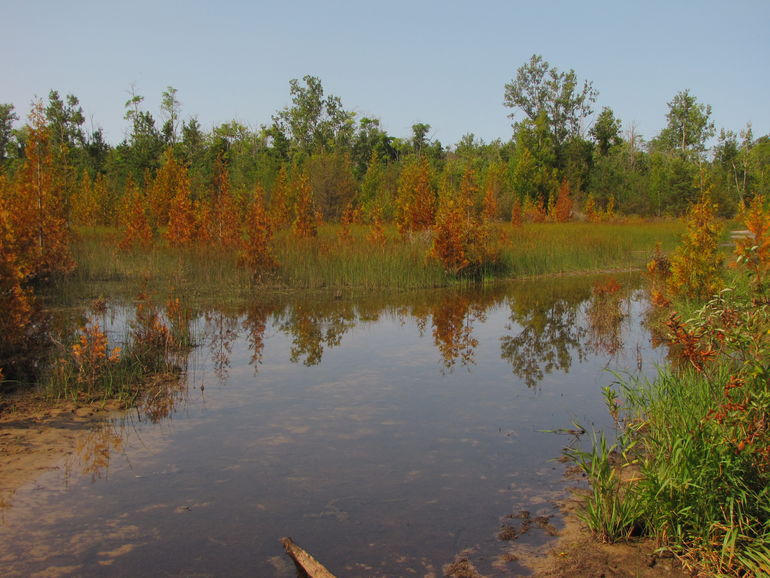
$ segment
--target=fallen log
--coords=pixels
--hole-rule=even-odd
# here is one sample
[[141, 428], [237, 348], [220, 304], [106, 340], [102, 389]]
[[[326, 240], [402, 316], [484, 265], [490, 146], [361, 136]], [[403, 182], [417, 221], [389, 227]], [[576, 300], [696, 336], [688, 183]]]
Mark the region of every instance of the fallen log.
[[330, 572], [310, 554], [300, 547], [289, 537], [280, 538], [280, 541], [290, 558], [291, 557], [298, 569], [306, 574], [310, 578], [335, 578], [335, 576]]

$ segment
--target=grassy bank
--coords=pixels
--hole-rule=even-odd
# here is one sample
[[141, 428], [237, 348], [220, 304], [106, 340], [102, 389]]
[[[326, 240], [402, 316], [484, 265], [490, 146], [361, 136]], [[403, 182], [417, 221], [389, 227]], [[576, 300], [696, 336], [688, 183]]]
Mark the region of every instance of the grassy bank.
[[[758, 273], [767, 271], [766, 253], [745, 264], [744, 260], [721, 279], [725, 288], [704, 303], [674, 298], [673, 304], [661, 305], [654, 317], [670, 348], [670, 362], [653, 381], [622, 379], [606, 391], [607, 402], [618, 428], [613, 444], [605, 434], [596, 434], [589, 452], [570, 452], [592, 484], [582, 517], [591, 529], [606, 542], [645, 534], [679, 555], [687, 565], [711, 575], [742, 576], [765, 576], [770, 574], [770, 356], [770, 296]], [[765, 244], [756, 236], [749, 251], [755, 256]]]

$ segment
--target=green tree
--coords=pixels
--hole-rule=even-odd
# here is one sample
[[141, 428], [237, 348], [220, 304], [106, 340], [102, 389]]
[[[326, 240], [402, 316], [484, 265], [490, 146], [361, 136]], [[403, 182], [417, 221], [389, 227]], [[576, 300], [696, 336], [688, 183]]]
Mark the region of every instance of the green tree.
[[[517, 70], [516, 78], [505, 85], [504, 106], [514, 109], [518, 109], [524, 113], [525, 117], [534, 122], [540, 115], [544, 114], [558, 151], [570, 136], [580, 135], [584, 119], [592, 114], [591, 104], [596, 101], [597, 91], [593, 90], [592, 82], [585, 81], [580, 86], [574, 70], [562, 72], [552, 66], [539, 55], [533, 55], [529, 61]], [[515, 118], [513, 112], [510, 117]]]
[[46, 121], [49, 128], [52, 145], [56, 147], [66, 146], [69, 150], [84, 146], [86, 138], [82, 128], [85, 121], [83, 110], [79, 103], [78, 98], [71, 94], [67, 95], [63, 101], [56, 90], [50, 90], [48, 100], [48, 104], [45, 110]]
[[340, 98], [332, 95], [324, 97], [324, 90], [319, 78], [307, 75], [303, 77], [304, 87], [296, 78], [290, 81], [291, 106], [285, 108], [273, 116], [273, 123], [283, 134], [287, 135], [293, 151], [307, 154], [323, 150], [329, 151], [336, 145], [348, 145], [351, 141], [354, 129], [354, 114], [344, 110]]
[[181, 109], [181, 103], [176, 97], [178, 90], [169, 85], [166, 90], [162, 92], [161, 107], [162, 116], [166, 119], [161, 130], [166, 144], [174, 145], [177, 141], [178, 133], [179, 117]]
[[613, 111], [608, 107], [604, 107], [598, 116], [590, 132], [596, 144], [599, 155], [606, 156], [609, 152], [611, 147], [619, 145], [622, 141], [620, 135], [621, 125], [621, 121], [615, 117]]
[[668, 104], [669, 110], [666, 116], [667, 124], [656, 139], [656, 144], [669, 151], [678, 151], [683, 157], [689, 157], [702, 155], [706, 148], [706, 143], [715, 133], [714, 123], [710, 120], [711, 106], [698, 103], [696, 97], [690, 94], [688, 89], [676, 94]]
[[376, 154], [378, 158], [383, 161], [396, 159], [396, 151], [392, 145], [393, 137], [389, 136], [382, 128], [378, 119], [363, 118], [359, 121], [359, 125], [352, 144], [352, 157], [356, 174], [359, 179], [367, 172], [372, 154]]
[[13, 125], [19, 118], [14, 111], [14, 106], [11, 104], [0, 104], [0, 169], [11, 156], [11, 146], [14, 139]]
[[548, 124], [545, 112], [541, 111], [533, 122], [528, 119], [517, 125], [515, 136], [515, 152], [511, 160], [513, 183], [513, 188], [519, 199], [530, 199], [535, 202], [542, 202], [547, 206], [550, 195], [555, 191], [559, 183], [556, 167], [556, 153], [553, 135]]
[[137, 182], [142, 182], [147, 171], [154, 172], [160, 164], [160, 157], [164, 150], [164, 145], [160, 134], [155, 125], [155, 121], [151, 113], [140, 108], [144, 97], [135, 93], [132, 86], [130, 93], [131, 97], [125, 104], [126, 112], [124, 118], [131, 123], [131, 132], [120, 153], [123, 157], [123, 162], [130, 173]]

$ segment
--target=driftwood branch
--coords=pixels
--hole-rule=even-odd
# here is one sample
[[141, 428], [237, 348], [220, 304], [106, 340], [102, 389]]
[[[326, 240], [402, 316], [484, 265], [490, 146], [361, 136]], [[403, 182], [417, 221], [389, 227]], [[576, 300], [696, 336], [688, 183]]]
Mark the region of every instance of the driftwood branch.
[[334, 578], [336, 577], [307, 552], [296, 544], [291, 538], [285, 537], [279, 540], [290, 557], [291, 557], [298, 569], [306, 574], [310, 578]]

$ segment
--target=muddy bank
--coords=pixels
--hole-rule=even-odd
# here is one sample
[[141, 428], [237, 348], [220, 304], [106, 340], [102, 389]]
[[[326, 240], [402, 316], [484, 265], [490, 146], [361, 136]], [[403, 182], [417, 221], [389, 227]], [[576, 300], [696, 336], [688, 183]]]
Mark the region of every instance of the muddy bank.
[[533, 576], [546, 578], [569, 577], [596, 577], [683, 578], [696, 575], [684, 569], [673, 554], [656, 552], [655, 544], [649, 540], [639, 540], [628, 543], [604, 544], [597, 541], [577, 516], [581, 501], [580, 491], [576, 491], [572, 497], [559, 505], [564, 516], [564, 527], [559, 530], [557, 539], [538, 549], [529, 550], [512, 548], [512, 554], [517, 556], [519, 562], [531, 570]]

